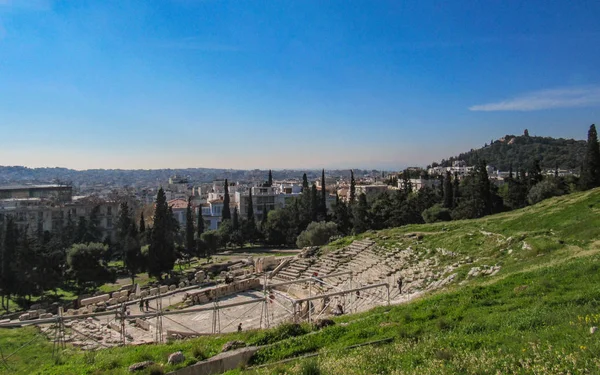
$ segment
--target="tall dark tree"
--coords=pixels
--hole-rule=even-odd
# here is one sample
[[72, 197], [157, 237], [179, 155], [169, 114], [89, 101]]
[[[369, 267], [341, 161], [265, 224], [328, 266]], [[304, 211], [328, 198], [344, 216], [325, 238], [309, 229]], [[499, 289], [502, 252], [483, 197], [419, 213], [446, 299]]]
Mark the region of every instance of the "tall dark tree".
[[252, 243], [256, 240], [257, 234], [257, 229], [255, 219], [253, 206], [252, 189], [249, 190], [247, 213], [247, 218], [244, 222], [244, 226], [243, 235], [244, 239]]
[[338, 229], [340, 233], [345, 235], [349, 234], [352, 226], [350, 214], [348, 211], [348, 207], [343, 200], [342, 201], [336, 193], [336, 199], [335, 204], [333, 208], [333, 220], [337, 225]]
[[194, 221], [194, 215], [192, 201], [192, 196], [188, 197], [188, 201], [186, 209], [186, 254], [188, 259], [192, 257], [196, 250], [195, 234]]
[[207, 256], [205, 245], [202, 239], [202, 235], [204, 232], [204, 220], [202, 214], [202, 207], [200, 206], [199, 205], [198, 210], [197, 218], [196, 233], [197, 255], [200, 256], [204, 254], [204, 256]]
[[8, 216], [6, 227], [4, 233], [4, 238], [0, 260], [0, 288], [2, 292], [3, 304], [5, 300], [7, 305], [3, 306], [8, 312], [10, 296], [17, 292], [18, 282], [18, 277], [15, 261], [16, 263], [18, 240], [19, 235], [17, 227], [12, 216]]
[[543, 177], [541, 171], [540, 163], [538, 159], [535, 159], [529, 169], [527, 173], [528, 181], [528, 188], [530, 189], [538, 183], [542, 181]]
[[128, 232], [123, 245], [125, 249], [125, 254], [124, 263], [125, 267], [128, 271], [132, 281], [132, 284], [135, 283], [135, 277], [137, 273], [141, 271], [143, 267], [143, 257], [141, 251], [140, 236], [135, 224], [132, 219], [131, 221]]
[[262, 231], [267, 221], [269, 211], [268, 210], [266, 203], [263, 203], [263, 211], [261, 223], [260, 225]]
[[309, 184], [306, 173], [303, 173], [303, 175], [302, 180], [303, 178], [302, 187], [302, 191], [308, 191], [309, 187]]
[[452, 208], [454, 203], [453, 192], [453, 187], [451, 177], [451, 172], [447, 171], [446, 175], [443, 182], [443, 206], [447, 208]]
[[457, 172], [454, 173], [453, 188], [453, 207], [457, 206], [461, 196], [460, 186], [460, 182], [459, 177]]
[[410, 174], [408, 170], [404, 170], [402, 174], [402, 190], [406, 193], [404, 194], [408, 194], [412, 192], [412, 184], [410, 180]]
[[88, 226], [87, 236], [84, 240], [85, 243], [92, 242], [101, 242], [103, 238], [102, 237], [102, 231], [100, 223], [100, 211], [101, 209], [99, 205], [97, 205], [92, 208], [89, 219]]
[[356, 199], [356, 191], [354, 175], [353, 170], [351, 170], [350, 189], [349, 204], [350, 206], [354, 204]]
[[324, 169], [322, 170], [321, 185], [321, 195], [320, 200], [319, 211], [320, 219], [323, 220], [327, 220], [327, 208], [326, 204], [327, 198], [327, 193], [325, 175]]
[[153, 226], [151, 232], [150, 243], [147, 260], [148, 272], [150, 275], [162, 280], [162, 273], [172, 271], [175, 261], [175, 251], [173, 231], [173, 222], [174, 218], [170, 215], [170, 211], [167, 202], [164, 190], [160, 188], [157, 195], [153, 220]]
[[145, 221], [143, 212], [141, 212], [139, 223], [139, 233], [142, 234], [144, 233], [146, 229], [145, 228]]
[[234, 210], [232, 220], [232, 226], [233, 230], [237, 230], [240, 229], [240, 225], [239, 214], [237, 207], [235, 207]]
[[371, 229], [371, 223], [368, 203], [365, 194], [360, 194], [358, 198], [358, 202], [353, 208], [353, 232], [356, 234], [362, 233], [370, 229]]
[[600, 149], [598, 141], [596, 128], [594, 124], [589, 127], [588, 133], [587, 146], [581, 171], [581, 175], [580, 182], [581, 188], [585, 190], [600, 186]]
[[272, 172], [273, 171], [269, 170], [268, 177], [267, 186], [270, 187], [273, 185], [273, 181]]
[[119, 213], [117, 221], [117, 246], [119, 259], [125, 262], [125, 257], [128, 238], [130, 232], [130, 228], [133, 223], [130, 210], [127, 202], [123, 201], [119, 207]]
[[228, 181], [227, 179], [225, 180], [224, 191], [223, 205], [222, 214], [222, 219], [223, 221], [232, 219], [231, 218], [230, 203], [229, 190]]
[[319, 199], [316, 186], [313, 182], [311, 189], [310, 202], [311, 221], [316, 221], [318, 220], [319, 210]]

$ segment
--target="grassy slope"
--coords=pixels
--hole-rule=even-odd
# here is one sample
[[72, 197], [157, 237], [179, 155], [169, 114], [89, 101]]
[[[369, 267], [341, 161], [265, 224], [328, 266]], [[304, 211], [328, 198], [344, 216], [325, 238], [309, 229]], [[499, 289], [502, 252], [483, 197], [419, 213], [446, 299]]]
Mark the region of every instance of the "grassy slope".
[[[255, 360], [258, 365], [317, 350], [328, 354], [319, 356], [319, 365], [324, 373], [338, 374], [415, 373], [447, 374], [458, 373], [561, 373], [583, 373], [586, 368], [592, 373], [598, 372], [600, 349], [597, 337], [589, 335], [589, 326], [598, 325], [600, 296], [599, 248], [600, 230], [600, 190], [551, 199], [526, 209], [477, 220], [412, 226], [362, 234], [360, 238], [372, 238], [385, 248], [412, 246], [424, 258], [436, 253], [441, 263], [452, 264], [468, 256], [474, 260], [473, 264], [463, 264], [457, 269], [459, 281], [465, 280], [469, 268], [478, 265], [503, 265], [500, 273], [493, 277], [470, 279], [463, 287], [456, 283], [450, 290], [433, 294], [407, 305], [376, 309], [371, 312], [339, 318], [337, 324], [314, 334], [285, 339], [285, 329], [263, 332], [251, 332], [172, 343], [168, 345], [118, 348], [85, 354], [70, 348], [57, 362], [51, 359], [52, 345], [39, 339], [9, 360], [10, 372], [0, 365], [0, 372], [30, 374], [126, 374], [128, 364], [148, 359], [164, 363], [169, 353], [180, 350], [190, 359], [215, 354], [223, 343], [232, 339], [241, 339], [251, 343], [276, 342], [274, 346], [259, 353]], [[0, 347], [6, 355], [33, 336], [35, 331], [31, 329], [0, 331]], [[345, 346], [388, 337], [394, 338], [394, 343], [340, 352]], [[295, 373], [301, 370], [305, 361], [258, 370], [262, 373], [283, 372]], [[455, 256], [440, 256], [437, 247], [455, 252]], [[415, 232], [424, 234], [421, 240], [406, 235]], [[347, 238], [332, 246], [342, 246]], [[306, 328], [295, 333], [306, 333]]]

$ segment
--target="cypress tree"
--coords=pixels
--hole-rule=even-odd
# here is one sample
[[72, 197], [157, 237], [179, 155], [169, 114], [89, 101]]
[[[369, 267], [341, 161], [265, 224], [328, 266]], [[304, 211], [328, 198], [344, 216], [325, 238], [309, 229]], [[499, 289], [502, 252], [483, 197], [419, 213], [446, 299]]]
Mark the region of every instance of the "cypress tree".
[[322, 170], [321, 187], [321, 196], [320, 209], [320, 213], [323, 221], [327, 219], [327, 213], [326, 198], [327, 194], [326, 187], [325, 176], [324, 169]]
[[139, 237], [139, 233], [134, 222], [131, 219], [130, 223], [128, 236], [126, 236], [125, 247], [125, 253], [124, 264], [130, 275], [133, 284], [135, 281], [135, 277], [137, 273], [142, 269], [143, 265], [143, 259], [141, 251], [141, 247]]
[[459, 179], [458, 174], [456, 171], [454, 175], [453, 188], [453, 201], [454, 199], [453, 206], [455, 207], [457, 206], [460, 199], [461, 194], [460, 189], [460, 183]]
[[119, 215], [117, 221], [117, 235], [118, 247], [120, 258], [125, 264], [126, 246], [126, 242], [130, 232], [130, 227], [132, 224], [131, 214], [127, 202], [121, 202], [119, 209]]
[[270, 170], [269, 169], [268, 178], [267, 186], [270, 187], [274, 184], [273, 183], [272, 171]]
[[9, 307], [9, 301], [11, 294], [15, 294], [18, 286], [17, 279], [18, 281], [15, 264], [17, 256], [18, 238], [19, 235], [17, 227], [11, 215], [8, 218], [4, 235], [3, 248], [0, 267], [0, 278], [3, 296], [4, 295], [8, 297], [5, 309], [8, 311]]
[[175, 262], [175, 252], [173, 234], [174, 227], [173, 222], [174, 218], [170, 214], [170, 208], [167, 203], [166, 196], [161, 186], [158, 192], [157, 196], [149, 247], [148, 256], [148, 272], [151, 276], [155, 276], [161, 281], [163, 272], [171, 271]]
[[309, 187], [309, 185], [306, 173], [303, 173], [302, 191], [302, 192], [307, 191], [308, 191]]
[[350, 189], [349, 205], [353, 205], [356, 199], [356, 192], [354, 175], [353, 170], [351, 170]]
[[142, 234], [145, 232], [145, 221], [143, 212], [141, 212], [139, 223], [139, 233]]
[[311, 220], [313, 221], [317, 221], [319, 212], [319, 200], [316, 186], [313, 182], [311, 189], [310, 201], [311, 215]]
[[231, 213], [229, 205], [230, 205], [230, 201], [228, 184], [228, 180], [226, 178], [225, 182], [224, 191], [223, 205], [222, 216], [222, 221], [229, 220], [231, 219]]
[[598, 141], [596, 128], [594, 124], [592, 124], [589, 129], [588, 133], [587, 146], [583, 164], [581, 170], [581, 181], [580, 179], [581, 188], [585, 190], [600, 186], [600, 149]]
[[188, 201], [186, 209], [186, 251], [188, 256], [191, 257], [195, 251], [196, 247], [194, 235], [194, 222], [192, 202], [192, 196], [188, 197]]
[[443, 182], [443, 203], [444, 207], [448, 208], [452, 208], [453, 206], [454, 199], [453, 198], [453, 187], [451, 179], [451, 175], [450, 171], [447, 171], [445, 178]]
[[358, 198], [358, 202], [353, 209], [353, 232], [356, 234], [362, 233], [370, 229], [370, 220], [369, 209], [367, 201], [365, 194], [360, 194]]
[[247, 215], [247, 219], [245, 222], [244, 239], [250, 242], [254, 242], [256, 235], [256, 224], [254, 214], [252, 195], [252, 190], [250, 187], [248, 199]]
[[266, 203], [263, 203], [263, 213], [261, 223], [261, 228], [264, 232], [265, 227], [266, 229], [266, 224], [268, 215], [268, 211]]
[[239, 229], [240, 225], [239, 224], [239, 215], [237, 207], [235, 207], [234, 210], [232, 220], [232, 228], [234, 231]]
[[200, 205], [198, 208], [197, 223], [196, 227], [197, 239], [199, 240], [201, 236], [204, 231], [204, 222], [202, 214], [202, 208]]

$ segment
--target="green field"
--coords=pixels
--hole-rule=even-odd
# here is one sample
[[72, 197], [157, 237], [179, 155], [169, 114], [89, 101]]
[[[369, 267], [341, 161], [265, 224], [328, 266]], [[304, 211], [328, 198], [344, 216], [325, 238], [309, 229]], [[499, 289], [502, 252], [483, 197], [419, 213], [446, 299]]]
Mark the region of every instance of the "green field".
[[[337, 318], [335, 326], [312, 332], [309, 326], [284, 326], [277, 329], [174, 342], [170, 344], [117, 348], [88, 353], [69, 348], [57, 358], [52, 358], [52, 344], [42, 339], [33, 328], [0, 331], [0, 348], [6, 356], [31, 339], [33, 343], [7, 360], [9, 370], [0, 363], [0, 372], [11, 374], [125, 374], [130, 364], [144, 360], [165, 364], [168, 353], [183, 350], [189, 364], [217, 353], [224, 342], [238, 338], [250, 344], [274, 344], [253, 357], [253, 365], [263, 365], [310, 353], [319, 353], [316, 357], [253, 369], [239, 369], [229, 373], [294, 374], [591, 374], [600, 373], [600, 331], [590, 334], [590, 327], [600, 325], [600, 190], [554, 198], [525, 209], [474, 220], [410, 226], [366, 233], [355, 238], [371, 238], [385, 249], [413, 247], [422, 259], [444, 249], [456, 255], [438, 258], [442, 264], [454, 264], [457, 259], [472, 258], [472, 263], [461, 265], [456, 271], [458, 275], [451, 287], [425, 296], [408, 304], [375, 309], [365, 313]], [[501, 271], [493, 277], [466, 278], [470, 268], [482, 265], [501, 265]], [[393, 339], [388, 343], [348, 350], [348, 346], [386, 338]], [[332, 244], [331, 248], [343, 246], [352, 240], [347, 238]], [[164, 366], [163, 372], [171, 371], [174, 367]]]

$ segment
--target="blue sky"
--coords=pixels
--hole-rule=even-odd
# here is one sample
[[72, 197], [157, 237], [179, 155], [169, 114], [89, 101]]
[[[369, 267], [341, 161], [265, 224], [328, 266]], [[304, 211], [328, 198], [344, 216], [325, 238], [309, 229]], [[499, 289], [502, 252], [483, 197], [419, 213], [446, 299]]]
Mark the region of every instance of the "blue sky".
[[520, 134], [527, 127], [531, 134], [584, 139], [590, 123], [600, 123], [600, 1], [467, 1], [451, 2], [409, 1], [302, 0], [236, 1], [200, 0], [98, 1], [0, 0], [0, 165], [59, 166], [74, 168], [145, 168], [214, 167], [237, 168], [374, 168], [399, 169], [408, 165], [423, 165], [476, 147], [507, 134]]

